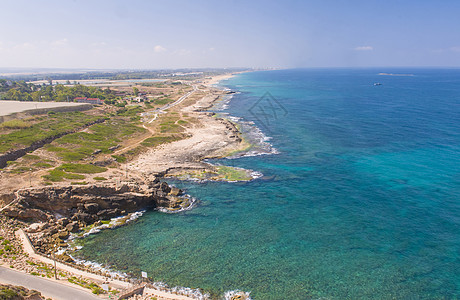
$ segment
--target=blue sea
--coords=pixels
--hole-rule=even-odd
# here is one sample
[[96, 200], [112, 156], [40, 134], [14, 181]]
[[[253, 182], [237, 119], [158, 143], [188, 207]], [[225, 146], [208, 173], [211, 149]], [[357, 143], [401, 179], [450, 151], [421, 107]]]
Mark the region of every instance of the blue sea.
[[[222, 164], [246, 168], [263, 173], [263, 177], [250, 182], [239, 183], [170, 181], [200, 200], [192, 210], [174, 214], [149, 211], [132, 224], [113, 230], [107, 230], [87, 238], [79, 256], [140, 277], [140, 271], [146, 271], [152, 280], [165, 282], [172, 286], [200, 288], [218, 298], [231, 289], [250, 292], [252, 299], [460, 299], [460, 69], [382, 69], [303, 69], [265, 71], [240, 74], [220, 84], [236, 92], [221, 113], [240, 118], [248, 138], [261, 137], [258, 127], [273, 148], [267, 150], [267, 145], [257, 146], [246, 156], [215, 161]], [[272, 151], [278, 154], [253, 155]]]

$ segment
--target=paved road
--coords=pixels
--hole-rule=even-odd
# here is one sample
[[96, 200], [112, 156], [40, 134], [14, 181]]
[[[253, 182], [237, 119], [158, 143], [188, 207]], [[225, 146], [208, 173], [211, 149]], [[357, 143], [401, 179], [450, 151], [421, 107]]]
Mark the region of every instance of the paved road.
[[41, 292], [43, 296], [50, 297], [55, 300], [100, 300], [102, 299], [90, 293], [80, 289], [55, 282], [50, 280], [13, 270], [0, 266], [0, 283], [9, 284], [21, 286]]

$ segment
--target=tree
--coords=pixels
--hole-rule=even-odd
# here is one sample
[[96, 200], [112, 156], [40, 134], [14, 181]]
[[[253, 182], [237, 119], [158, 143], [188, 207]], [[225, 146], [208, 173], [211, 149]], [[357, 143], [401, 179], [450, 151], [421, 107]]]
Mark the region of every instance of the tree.
[[140, 90], [136, 87], [133, 87], [133, 92], [134, 96], [136, 96], [137, 98], [139, 91]]

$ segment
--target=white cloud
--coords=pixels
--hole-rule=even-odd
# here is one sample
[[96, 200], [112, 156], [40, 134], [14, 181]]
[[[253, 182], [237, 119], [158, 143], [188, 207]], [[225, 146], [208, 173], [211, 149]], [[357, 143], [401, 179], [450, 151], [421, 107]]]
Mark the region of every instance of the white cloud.
[[54, 46], [63, 46], [67, 45], [68, 41], [68, 39], [66, 38], [62, 38], [64, 39], [57, 40], [52, 42], [51, 44]]
[[357, 47], [353, 50], [362, 51], [372, 51], [373, 49], [373, 47], [371, 46], [361, 46]]
[[454, 47], [450, 47], [449, 50], [453, 52], [460, 52], [460, 46], [456, 46]]
[[154, 52], [158, 53], [165, 52], [167, 49], [163, 47], [160, 45], [156, 45], [154, 48]]

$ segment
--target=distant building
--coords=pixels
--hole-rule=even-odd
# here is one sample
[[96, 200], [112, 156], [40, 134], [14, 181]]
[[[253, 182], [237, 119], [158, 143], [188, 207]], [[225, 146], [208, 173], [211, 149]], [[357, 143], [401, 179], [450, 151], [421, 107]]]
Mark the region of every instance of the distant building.
[[86, 103], [90, 104], [99, 105], [103, 104], [103, 101], [98, 98], [93, 98], [81, 97], [78, 97], [74, 98], [74, 101], [80, 103]]

